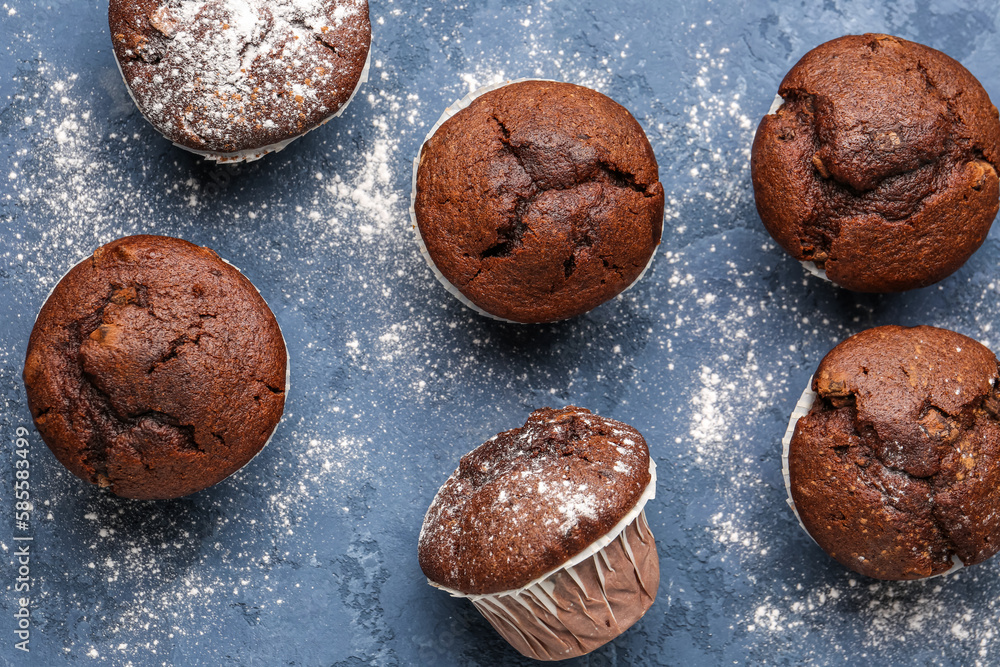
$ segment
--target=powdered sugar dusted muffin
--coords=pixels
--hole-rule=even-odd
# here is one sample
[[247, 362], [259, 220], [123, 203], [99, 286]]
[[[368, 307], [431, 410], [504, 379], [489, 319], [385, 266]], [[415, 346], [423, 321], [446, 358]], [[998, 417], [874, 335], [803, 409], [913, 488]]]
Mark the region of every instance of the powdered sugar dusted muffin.
[[43, 306], [30, 336], [24, 370], [28, 404], [38, 430], [56, 458], [77, 476], [121, 496], [140, 499], [168, 499], [190, 494], [215, 484], [242, 467], [262, 449], [282, 417], [287, 381], [286, 348], [274, 315], [248, 279], [212, 251], [175, 238], [143, 235], [123, 238], [102, 246], [63, 277]]
[[287, 143], [343, 111], [366, 76], [371, 37], [367, 0], [110, 0], [109, 20], [115, 55], [130, 93], [144, 116], [173, 143], [217, 161], [251, 160], [284, 147]]
[[988, 348], [963, 335], [939, 328], [885, 326], [864, 331], [839, 344], [821, 362], [812, 381], [812, 389], [798, 405], [787, 454], [787, 481], [793, 506], [806, 530], [824, 550], [850, 569], [878, 579], [915, 579], [946, 573], [954, 567], [982, 562], [1000, 550], [1000, 390], [997, 358]]
[[426, 514], [418, 548], [420, 564], [431, 584], [460, 597], [468, 597], [499, 632], [524, 655], [551, 661], [585, 654], [611, 640], [641, 618], [654, 601], [660, 579], [655, 544], [643, 512], [645, 502], [655, 494], [655, 470], [642, 435], [627, 425], [572, 406], [560, 410], [542, 409], [532, 413], [523, 427], [503, 432], [462, 458], [458, 468], [439, 491]]

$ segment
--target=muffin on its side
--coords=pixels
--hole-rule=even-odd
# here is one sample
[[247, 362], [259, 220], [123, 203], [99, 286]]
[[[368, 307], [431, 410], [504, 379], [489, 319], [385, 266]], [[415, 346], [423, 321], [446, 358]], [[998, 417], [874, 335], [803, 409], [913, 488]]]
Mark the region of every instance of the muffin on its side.
[[441, 123], [422, 146], [415, 175], [413, 215], [432, 267], [449, 290], [457, 290], [475, 309], [500, 319], [524, 323], [552, 322], [585, 313], [631, 286], [649, 264], [661, 237], [664, 202], [655, 156], [643, 130], [627, 110], [609, 98], [593, 90], [563, 82], [526, 80], [477, 91], [473, 100]]
[[281, 418], [286, 391], [287, 355], [278, 324], [259, 293], [244, 276], [212, 251], [178, 239], [156, 236], [131, 236], [101, 246], [60, 281], [42, 308], [30, 337], [24, 371], [28, 403], [37, 428], [57, 459], [77, 476], [125, 498], [168, 499], [190, 494], [215, 484], [243, 466], [261, 450]]
[[990, 350], [966, 336], [940, 328], [884, 326], [861, 332], [838, 345], [822, 360], [811, 384], [816, 396], [807, 414], [798, 419], [789, 445], [787, 478], [793, 505], [805, 529], [826, 552], [852, 570], [878, 579], [916, 579], [945, 573], [958, 563], [968, 566], [991, 558], [1000, 548], [1000, 396], [998, 360]]
[[283, 148], [292, 140], [342, 113], [367, 75], [371, 36], [367, 0], [110, 0], [109, 21], [114, 53], [127, 87], [141, 112], [157, 130], [178, 146], [217, 161], [253, 160]]
[[860, 292], [894, 292], [927, 286], [952, 274], [983, 244], [998, 209], [999, 194], [997, 168], [1000, 163], [1000, 121], [997, 110], [976, 78], [955, 60], [932, 48], [886, 35], [868, 34], [837, 38], [810, 51], [789, 71], [778, 89], [782, 104], [761, 120], [752, 148], [752, 178], [758, 212], [767, 230], [787, 252], [841, 286]]
[[459, 467], [439, 490], [426, 515], [419, 539], [419, 562], [430, 583], [458, 597], [469, 598], [502, 636], [524, 655], [540, 660], [557, 660], [586, 654], [616, 637], [641, 618], [654, 601], [660, 577], [655, 544], [642, 508], [655, 492], [655, 468], [642, 435], [630, 426], [572, 406], [560, 410], [542, 409], [532, 413], [523, 427], [500, 433], [460, 460]]

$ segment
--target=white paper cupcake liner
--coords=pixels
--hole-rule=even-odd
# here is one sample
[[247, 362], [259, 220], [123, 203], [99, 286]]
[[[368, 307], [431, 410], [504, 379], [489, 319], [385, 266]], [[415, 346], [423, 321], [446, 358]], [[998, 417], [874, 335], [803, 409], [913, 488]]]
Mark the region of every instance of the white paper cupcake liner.
[[432, 585], [458, 597], [467, 598], [507, 641], [525, 656], [540, 660], [559, 660], [586, 654], [618, 636], [642, 617], [655, 600], [659, 582], [659, 567], [655, 543], [644, 514], [644, 506], [655, 494], [655, 462], [650, 458], [650, 480], [633, 509], [607, 533], [571, 559], [520, 588], [491, 594], [466, 594], [428, 581]]
[[[364, 83], [368, 81], [371, 61], [373, 41], [370, 42], [365, 64], [354, 89], [346, 102], [333, 114], [324, 119], [317, 125], [299, 134], [284, 140], [261, 147], [231, 152], [204, 151], [173, 142], [174, 146], [198, 155], [208, 160], [223, 163], [251, 162], [259, 159], [268, 154], [281, 151], [291, 143], [343, 114], [355, 97]], [[115, 62], [126, 89], [136, 107], [147, 121], [159, 132], [157, 125], [142, 111], [126, 79], [120, 64], [116, 56]]]
[[288, 397], [291, 385], [291, 356], [288, 349], [287, 342], [285, 338], [279, 322], [258, 288], [249, 278], [247, 278], [240, 268], [220, 256], [220, 259], [225, 263], [231, 266], [244, 277], [257, 292], [274, 318], [286, 353], [286, 371], [285, 376], [284, 399], [282, 410], [282, 414], [258, 452], [239, 468], [228, 475], [217, 483], [220, 483], [241, 471], [260, 455], [272, 440], [280, 425], [285, 420]]
[[811, 375], [805, 389], [793, 409], [785, 434], [781, 441], [782, 445], [782, 472], [787, 496], [786, 500], [802, 529], [812, 538], [801, 519], [796, 507], [792, 496], [789, 466], [789, 457], [790, 443], [794, 434], [795, 428], [800, 418], [808, 414], [818, 395], [811, 389], [812, 377]]
[[766, 115], [772, 115], [776, 113], [780, 107], [784, 104], [785, 100], [780, 94], [776, 94], [774, 99]]
[[[819, 267], [813, 262], [800, 260], [799, 262], [808, 273], [832, 284], [837, 284], [828, 278], [825, 270]], [[772, 115], [776, 113], [786, 101], [780, 94], [776, 94], [774, 99], [766, 115]], [[755, 139], [756, 137], [756, 129], [755, 131]]]
[[[275, 322], [278, 327], [286, 353], [286, 367], [284, 393], [285, 399], [281, 416], [262, 446], [254, 456], [239, 468], [220, 480], [216, 484], [226, 480], [242, 470], [261, 454], [273, 438], [280, 425], [285, 419], [288, 396], [291, 385], [291, 356], [288, 351], [287, 341], [284, 336], [279, 323], [275, 316]], [[69, 273], [77, 266], [90, 260], [91, 254], [65, 271], [59, 279], [55, 282], [42, 302], [42, 307], [50, 299], [56, 288]], [[266, 306], [267, 303], [260, 291], [253, 282], [245, 276], [241, 269], [219, 255], [222, 261], [240, 273], [261, 297]], [[36, 323], [41, 310], [40, 306], [35, 318]]]
[[[526, 324], [494, 315], [477, 306], [441, 273], [431, 257], [420, 232], [415, 209], [417, 189], [417, 178], [421, 156], [425, 145], [445, 122], [462, 110], [466, 108], [477, 98], [487, 93], [512, 84], [531, 81], [563, 83], [557, 80], [527, 77], [486, 85], [468, 94], [447, 107], [437, 121], [431, 128], [418, 150], [413, 162], [411, 197], [411, 203], [409, 209], [411, 224], [421, 254], [434, 275], [446, 290], [466, 306], [483, 316], [503, 322], [518, 324]], [[659, 245], [658, 243], [646, 265], [637, 277], [619, 294], [624, 294], [642, 279], [653, 263]]]
[[[798, 421], [809, 413], [818, 395], [812, 388], [812, 379], [811, 375], [805, 389], [794, 407], [784, 436], [782, 440], [782, 472], [787, 496], [786, 500], [803, 531], [815, 542], [813, 537], [805, 526], [797, 510], [792, 496], [789, 466], [789, 458], [790, 444]], [[929, 579], [954, 573], [963, 568], [964, 565], [957, 555], [952, 555], [953, 566], [947, 571], [923, 579]]]
[[813, 261], [800, 261], [800, 264], [805, 268], [808, 273], [821, 279], [829, 283], [836, 285], [827, 275], [825, 269], [819, 268]]

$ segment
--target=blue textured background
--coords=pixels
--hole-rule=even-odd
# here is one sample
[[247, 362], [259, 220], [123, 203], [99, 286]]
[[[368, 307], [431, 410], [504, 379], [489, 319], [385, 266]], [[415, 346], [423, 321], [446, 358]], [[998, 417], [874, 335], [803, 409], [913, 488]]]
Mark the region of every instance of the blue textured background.
[[[999, 98], [997, 3], [903, 0], [878, 6], [846, 0], [796, 3], [726, 0], [711, 2], [549, 0], [522, 5], [484, 0], [372, 3], [375, 60], [371, 80], [344, 116], [264, 161], [222, 169], [170, 146], [134, 110], [112, 61], [104, 2], [5, 0], [0, 7], [0, 311], [0, 550], [0, 663], [150, 665], [473, 665], [524, 664], [468, 604], [427, 587], [416, 563], [416, 539], [425, 508], [461, 455], [541, 406], [573, 403], [633, 424], [646, 436], [660, 469], [660, 488], [646, 510], [660, 549], [662, 580], [656, 605], [631, 631], [574, 665], [747, 664], [997, 664], [1000, 647], [1000, 560], [926, 583], [880, 583], [849, 573], [814, 546], [786, 508], [778, 444], [793, 404], [821, 355], [846, 335], [880, 323], [948, 326], [997, 347], [997, 231], [963, 269], [937, 286], [902, 295], [861, 297], [809, 278], [766, 235], [754, 210], [748, 163], [751, 138], [785, 71], [809, 48], [841, 34], [881, 30], [926, 43], [960, 60]], [[54, 281], [101, 243], [136, 231], [176, 235], [211, 247], [245, 271], [270, 303], [288, 339], [293, 378], [284, 420], [271, 444], [247, 468], [210, 490], [174, 502], [146, 503], [118, 500], [76, 480], [57, 464], [32, 429], [32, 660], [14, 648], [13, 473], [15, 428], [31, 425], [19, 373], [31, 324]], [[563, 79], [597, 87], [629, 108], [645, 128], [656, 151], [669, 204], [664, 240], [652, 269], [635, 290], [581, 318], [554, 326], [520, 327], [492, 323], [469, 312], [437, 285], [415, 249], [407, 218], [411, 162], [425, 133], [446, 105], [482, 83], [523, 76]]]

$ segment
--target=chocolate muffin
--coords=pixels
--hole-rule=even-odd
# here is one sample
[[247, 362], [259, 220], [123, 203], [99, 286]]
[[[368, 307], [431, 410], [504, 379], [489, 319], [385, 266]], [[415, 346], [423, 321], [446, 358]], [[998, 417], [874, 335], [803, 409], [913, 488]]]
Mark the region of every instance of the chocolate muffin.
[[654, 153], [641, 127], [626, 109], [598, 92], [569, 83], [527, 80], [482, 90], [457, 103], [457, 113], [449, 109], [423, 145], [416, 167], [413, 216], [428, 258], [441, 281], [479, 311], [511, 322], [536, 323], [560, 320], [587, 312], [630, 286], [650, 263], [662, 232], [664, 197]]
[[1000, 398], [997, 357], [975, 340], [951, 331], [924, 326], [912, 328], [885, 326], [861, 332], [838, 345], [823, 359], [811, 383], [816, 396], [808, 413], [797, 421], [788, 449], [788, 481], [793, 504], [805, 529], [825, 551], [852, 570], [879, 579], [915, 579], [945, 573], [957, 564], [967, 566], [987, 560], [1000, 549]]
[[783, 79], [778, 91], [783, 103], [761, 120], [752, 148], [752, 177], [758, 212], [767, 230], [784, 249], [801, 261], [815, 264], [832, 281], [851, 290], [866, 292], [894, 292], [931, 285], [956, 271], [983, 243], [999, 207], [997, 167], [1000, 156], [1000, 122], [997, 110], [978, 81], [960, 63], [929, 47], [887, 35], [867, 34], [837, 38], [808, 52]]
[[655, 599], [660, 576], [656, 548], [642, 509], [655, 492], [655, 468], [642, 435], [627, 425], [572, 406], [559, 410], [545, 408], [532, 413], [523, 427], [501, 433], [462, 458], [458, 468], [440, 489], [426, 514], [418, 545], [419, 564], [432, 585], [471, 600], [497, 631], [525, 656], [543, 660], [556, 660], [582, 655], [613, 639], [642, 617]]
[[179, 146], [218, 161], [252, 160], [282, 148], [291, 141], [342, 112], [361, 83], [366, 79], [371, 37], [367, 0], [109, 0], [109, 21], [115, 55], [128, 89], [143, 115], [165, 136]]
[[285, 398], [287, 365], [285, 346], [276, 319], [251, 283], [212, 251], [181, 240], [158, 236], [131, 236], [101, 246], [60, 281], [42, 308], [30, 337], [24, 371], [28, 403], [37, 428], [57, 459], [77, 476], [129, 499], [168, 499], [190, 494], [215, 484], [243, 466], [261, 450], [281, 418]]

